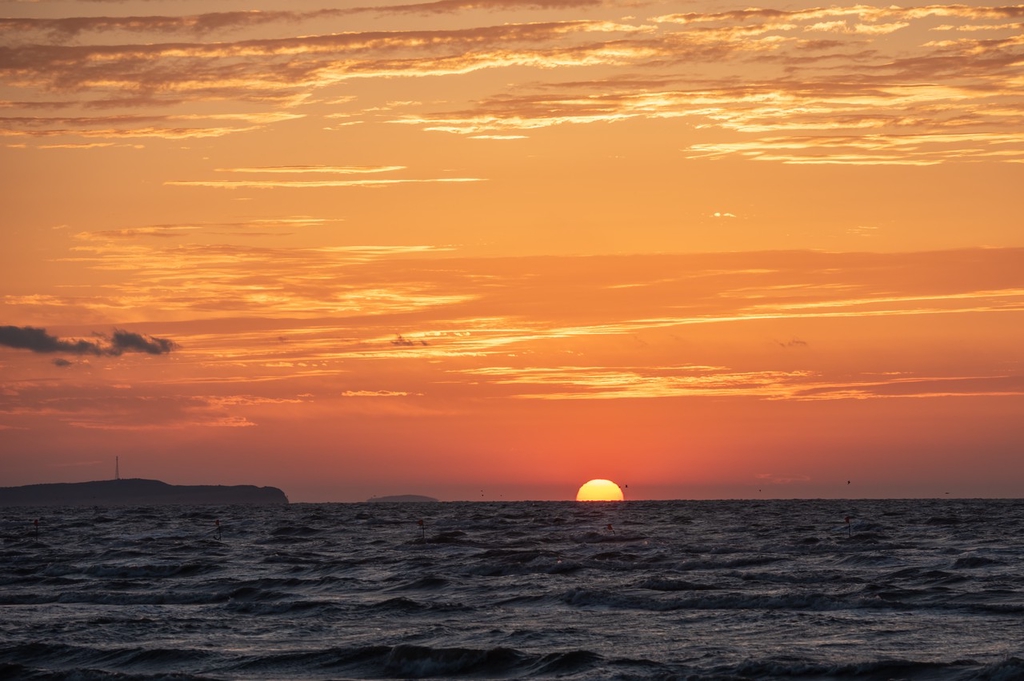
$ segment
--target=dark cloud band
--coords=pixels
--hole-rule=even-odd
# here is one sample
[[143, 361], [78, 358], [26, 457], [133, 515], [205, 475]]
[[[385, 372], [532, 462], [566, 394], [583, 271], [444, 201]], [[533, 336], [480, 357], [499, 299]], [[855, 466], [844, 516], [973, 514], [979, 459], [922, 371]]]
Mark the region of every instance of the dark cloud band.
[[72, 340], [64, 339], [48, 334], [45, 329], [33, 327], [0, 326], [0, 345], [16, 349], [24, 349], [39, 353], [64, 353], [76, 355], [118, 356], [126, 352], [136, 352], [156, 355], [167, 354], [179, 346], [173, 341], [168, 339], [153, 337], [116, 328], [111, 337], [97, 334], [97, 340], [88, 340], [82, 339]]

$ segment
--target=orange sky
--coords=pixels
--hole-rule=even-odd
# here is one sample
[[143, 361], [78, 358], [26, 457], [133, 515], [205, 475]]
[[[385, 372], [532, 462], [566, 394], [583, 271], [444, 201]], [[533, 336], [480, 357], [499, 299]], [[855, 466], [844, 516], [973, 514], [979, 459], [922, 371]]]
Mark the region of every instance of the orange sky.
[[415, 493], [447, 499], [571, 499], [590, 477], [628, 484], [627, 498], [942, 496], [1020, 496], [1024, 484], [1024, 7], [968, 3], [927, 5], [546, 0], [447, 0], [410, 4], [206, 1], [0, 2], [0, 485], [109, 478], [118, 455], [123, 475], [183, 484], [276, 484], [295, 501], [357, 501], [376, 495]]

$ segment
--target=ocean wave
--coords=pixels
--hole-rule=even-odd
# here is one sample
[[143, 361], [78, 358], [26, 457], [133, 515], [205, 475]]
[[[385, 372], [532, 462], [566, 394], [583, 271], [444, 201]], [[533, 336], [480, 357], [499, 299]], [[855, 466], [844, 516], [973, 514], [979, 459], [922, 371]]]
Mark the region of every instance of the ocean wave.
[[426, 575], [416, 579], [390, 588], [389, 591], [406, 591], [437, 590], [447, 587], [451, 582], [447, 579], [431, 575]]
[[953, 564], [953, 569], [970, 569], [986, 567], [1006, 564], [1002, 560], [975, 555], [969, 555], [958, 558]]
[[472, 557], [462, 571], [466, 576], [489, 577], [535, 574], [563, 574], [579, 570], [582, 566], [579, 562], [565, 560], [557, 553], [551, 551], [511, 549], [490, 549]]
[[1003, 660], [985, 666], [976, 673], [974, 678], [980, 681], [1018, 681], [1024, 677], [1024, 659], [1014, 657], [1010, 657]]
[[[887, 593], [864, 596], [856, 594], [833, 594], [817, 591], [764, 594], [753, 594], [702, 589], [663, 588], [650, 590], [667, 593], [664, 595], [647, 595], [635, 592], [582, 589], [573, 589], [561, 595], [560, 601], [573, 607], [582, 608], [660, 612], [686, 610], [766, 611], [784, 610], [820, 612], [884, 607], [895, 608], [903, 605], [897, 595]], [[659, 586], [664, 586], [659, 582], [654, 583]]]
[[85, 669], [63, 670], [58, 671], [35, 668], [23, 665], [0, 664], [0, 678], [28, 681], [222, 681], [214, 677], [179, 673], [129, 674], [93, 669]]
[[422, 612], [448, 612], [473, 611], [472, 607], [463, 604], [450, 602], [420, 602], [404, 597], [386, 599], [382, 601], [355, 606], [357, 610], [375, 612], [413, 613]]
[[111, 668], [121, 672], [140, 671], [160, 672], [172, 667], [183, 664], [195, 665], [216, 656], [201, 649], [175, 649], [134, 647], [122, 648], [103, 648], [37, 642], [4, 647], [0, 647], [0, 664], [12, 666], [19, 665], [30, 669], [45, 665], [61, 669], [94, 669]]
[[160, 579], [176, 577], [188, 577], [215, 572], [222, 569], [220, 565], [207, 563], [187, 562], [185, 563], [165, 563], [124, 565], [114, 564], [101, 564], [90, 566], [84, 570], [83, 574], [93, 577], [109, 578], [126, 580], [137, 579]]
[[893, 659], [869, 661], [841, 664], [826, 664], [798, 658], [769, 658], [771, 659], [747, 661], [733, 667], [715, 669], [716, 673], [733, 678], [744, 679], [787, 678], [820, 679], [898, 679], [925, 678], [935, 680], [955, 678], [966, 669], [977, 666], [976, 662], [966, 661], [944, 663]]
[[391, 649], [382, 659], [382, 666], [387, 675], [402, 678], [418, 678], [465, 675], [486, 676], [494, 674], [506, 674], [521, 667], [525, 656], [516, 650], [505, 648], [477, 649], [465, 648], [435, 648], [412, 645], [399, 645]]
[[178, 590], [152, 591], [148, 590], [136, 591], [102, 591], [80, 590], [61, 592], [53, 596], [48, 596], [44, 602], [70, 605], [75, 604], [84, 604], [118, 606], [165, 605], [200, 605], [223, 602], [227, 600], [222, 594], [191, 590]]
[[[0, 678], [113, 680], [211, 677], [219, 680], [458, 677], [469, 678], [767, 679], [1024, 679], [1019, 622], [1024, 610], [1024, 550], [1016, 539], [1024, 532], [1024, 501], [838, 501], [640, 502], [594, 507], [570, 503], [437, 504], [424, 507], [298, 504], [280, 508], [164, 509], [58, 509], [47, 513], [40, 537], [4, 540], [0, 555]], [[10, 509], [0, 523], [0, 533], [13, 536], [30, 527], [38, 512]], [[219, 542], [207, 535], [218, 519], [225, 533]], [[836, 522], [853, 515], [853, 536]]]
[[251, 675], [300, 675], [309, 670], [330, 670], [364, 678], [434, 678], [463, 677], [474, 678], [571, 676], [591, 669], [601, 661], [602, 657], [590, 651], [574, 650], [538, 654], [500, 646], [485, 648], [401, 644], [392, 646], [368, 646], [349, 648], [335, 648], [313, 651], [268, 654], [255, 659], [242, 660], [226, 667], [226, 671]]
[[691, 591], [714, 590], [720, 588], [719, 586], [693, 582], [685, 580], [675, 579], [660, 577], [651, 577], [642, 580], [636, 584], [637, 588], [659, 591]]

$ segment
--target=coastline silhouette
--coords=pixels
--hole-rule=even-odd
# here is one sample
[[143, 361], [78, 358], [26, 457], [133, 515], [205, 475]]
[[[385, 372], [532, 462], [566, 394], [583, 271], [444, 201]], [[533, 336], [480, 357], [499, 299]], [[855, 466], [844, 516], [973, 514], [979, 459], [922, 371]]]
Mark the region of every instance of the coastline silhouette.
[[135, 478], [72, 483], [49, 483], [0, 488], [0, 507], [21, 506], [141, 506], [164, 505], [268, 505], [289, 503], [287, 496], [280, 488], [248, 485], [223, 486], [219, 485], [172, 485], [161, 481]]

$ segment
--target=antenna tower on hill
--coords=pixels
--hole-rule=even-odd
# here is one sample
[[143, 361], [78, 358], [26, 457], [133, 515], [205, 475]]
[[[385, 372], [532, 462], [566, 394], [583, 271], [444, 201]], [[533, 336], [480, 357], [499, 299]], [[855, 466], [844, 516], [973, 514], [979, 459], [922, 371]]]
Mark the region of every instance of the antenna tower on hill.
[[115, 457], [115, 480], [120, 480], [119, 469], [119, 457]]

